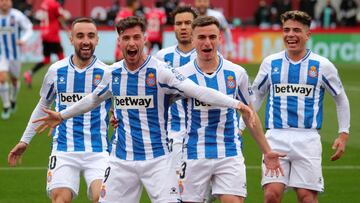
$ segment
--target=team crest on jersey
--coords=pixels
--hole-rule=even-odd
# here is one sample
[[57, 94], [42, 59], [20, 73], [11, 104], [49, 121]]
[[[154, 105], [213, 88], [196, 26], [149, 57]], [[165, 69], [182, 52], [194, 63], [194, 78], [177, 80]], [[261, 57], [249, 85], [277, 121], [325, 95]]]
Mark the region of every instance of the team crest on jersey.
[[228, 75], [226, 84], [229, 89], [232, 89], [236, 87], [236, 81], [235, 81], [233, 76], [229, 76]]
[[154, 73], [149, 73], [146, 78], [146, 83], [147, 85], [152, 87], [155, 86], [156, 82], [156, 79]]
[[106, 195], [106, 189], [105, 185], [102, 185], [101, 188], [100, 194], [101, 198], [104, 198]]
[[96, 74], [93, 80], [93, 83], [96, 87], [101, 81], [101, 75], [97, 74]]
[[182, 195], [184, 190], [184, 187], [182, 181], [179, 181], [179, 191], [180, 195]]
[[65, 84], [65, 78], [63, 76], [59, 77], [58, 81], [59, 79], [58, 84]]
[[49, 184], [52, 180], [52, 172], [49, 170], [47, 174], [47, 181]]
[[317, 70], [315, 66], [311, 66], [309, 71], [308, 72], [309, 77], [314, 78], [318, 76], [318, 74]]

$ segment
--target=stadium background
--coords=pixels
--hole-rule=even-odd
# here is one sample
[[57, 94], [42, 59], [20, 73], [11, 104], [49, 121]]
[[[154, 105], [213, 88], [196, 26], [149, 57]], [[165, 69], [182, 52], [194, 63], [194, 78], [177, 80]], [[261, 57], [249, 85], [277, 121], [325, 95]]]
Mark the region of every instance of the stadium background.
[[[333, 152], [330, 147], [337, 135], [337, 122], [334, 102], [328, 94], [325, 100], [324, 125], [321, 131], [323, 147], [323, 158], [325, 185], [325, 192], [319, 196], [320, 202], [360, 202], [358, 181], [360, 181], [360, 160], [358, 156], [360, 152], [360, 139], [357, 137], [360, 131], [360, 127], [356, 125], [360, 118], [360, 108], [356, 105], [360, 103], [360, 71], [359, 67], [360, 59], [360, 27], [340, 28], [332, 30], [317, 29], [312, 31], [313, 35], [309, 45], [313, 51], [327, 57], [334, 62], [338, 69], [349, 98], [352, 113], [351, 122], [351, 133], [345, 155], [339, 160], [335, 162], [330, 162], [330, 157]], [[10, 150], [18, 141], [39, 98], [39, 91], [43, 76], [46, 70], [42, 70], [41, 74], [35, 75], [33, 89], [27, 89], [23, 84], [19, 97], [17, 113], [6, 121], [0, 120], [0, 202], [50, 202], [45, 193], [46, 169], [50, 152], [50, 139], [45, 135], [35, 136], [23, 158], [21, 164], [16, 168], [8, 168], [7, 163], [7, 155]], [[263, 57], [282, 49], [281, 32], [274, 30], [262, 30], [253, 26], [248, 27], [236, 27], [232, 29], [235, 48], [233, 59], [247, 69], [251, 78], [255, 77], [258, 69], [258, 65]], [[260, 152], [247, 131], [244, 136], [244, 153], [247, 167], [248, 195], [247, 202], [262, 202], [262, 191], [260, 187]], [[213, 6], [221, 9], [229, 20], [238, 17], [244, 19], [251, 18], [259, 1], [246, 1], [246, 6], [242, 6], [245, 1], [227, 0], [218, 1], [212, 0]], [[111, 4], [112, 0], [77, 0], [73, 1], [66, 1], [64, 6], [69, 12], [72, 18], [84, 15], [90, 16], [95, 7], [101, 6], [105, 9]], [[116, 35], [111, 27], [100, 27], [100, 42], [95, 54], [100, 58], [109, 63], [113, 62]], [[24, 49], [24, 61], [23, 72], [31, 67], [33, 63], [41, 59], [41, 42], [37, 30]], [[168, 27], [163, 36], [165, 47], [174, 44], [175, 40], [171, 27]], [[72, 54], [72, 48], [64, 31], [61, 35], [66, 55]], [[87, 202], [85, 184], [82, 180], [80, 195], [74, 202]], [[284, 202], [296, 202], [294, 193], [290, 190], [285, 197]], [[33, 7], [35, 11], [41, 0], [33, 0]], [[150, 202], [144, 193], [141, 202]], [[154, 1], [142, 1], [146, 6], [150, 6]], [[259, 113], [263, 121], [263, 108]], [[192, 3], [192, 0], [187, 0], [186, 3]], [[293, 1], [294, 7], [295, 7], [297, 1]], [[122, 6], [124, 1], [120, 1]]]

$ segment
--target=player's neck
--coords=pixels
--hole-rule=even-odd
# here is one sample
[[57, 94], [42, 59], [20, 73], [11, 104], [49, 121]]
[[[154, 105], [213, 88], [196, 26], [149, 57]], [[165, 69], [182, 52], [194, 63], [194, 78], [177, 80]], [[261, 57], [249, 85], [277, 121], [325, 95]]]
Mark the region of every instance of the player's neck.
[[80, 69], [84, 69], [85, 68], [90, 64], [94, 57], [93, 55], [90, 59], [84, 60], [81, 59], [75, 55], [72, 57], [72, 61], [75, 66]]
[[307, 50], [305, 49], [297, 52], [295, 51], [287, 51], [288, 56], [292, 61], [296, 62], [304, 58], [307, 52]]
[[9, 13], [10, 9], [5, 11], [4, 10], [0, 10], [0, 15], [7, 15]]
[[180, 44], [179, 42], [178, 47], [178, 48], [181, 52], [186, 53], [188, 53], [190, 51], [194, 48], [191, 43], [184, 44]]
[[217, 56], [210, 60], [201, 60], [200, 58], [196, 58], [197, 65], [198, 65], [202, 72], [210, 74], [214, 72], [216, 72], [217, 69], [219, 64], [219, 56], [215, 55]]
[[133, 71], [135, 71], [143, 65], [146, 60], [148, 56], [149, 55], [143, 54], [139, 57], [141, 58], [137, 61], [132, 61], [126, 60], [126, 57], [124, 61], [128, 70]]

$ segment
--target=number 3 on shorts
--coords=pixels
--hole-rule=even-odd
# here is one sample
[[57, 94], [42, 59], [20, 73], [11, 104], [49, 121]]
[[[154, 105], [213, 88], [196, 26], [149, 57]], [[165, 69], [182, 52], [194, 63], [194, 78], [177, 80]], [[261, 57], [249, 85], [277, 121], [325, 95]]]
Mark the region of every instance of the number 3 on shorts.
[[181, 167], [179, 177], [181, 179], [185, 179], [186, 166], [187, 166], [186, 162], [183, 162], [181, 165]]

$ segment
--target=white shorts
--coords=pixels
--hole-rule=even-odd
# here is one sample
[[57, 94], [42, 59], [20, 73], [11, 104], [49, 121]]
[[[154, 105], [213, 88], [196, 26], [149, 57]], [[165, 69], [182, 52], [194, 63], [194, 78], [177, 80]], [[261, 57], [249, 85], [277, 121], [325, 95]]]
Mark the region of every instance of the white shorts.
[[90, 187], [91, 183], [95, 180], [102, 180], [104, 176], [106, 168], [108, 167], [108, 161], [109, 157], [108, 152], [103, 152], [99, 153], [95, 152], [53, 152], [49, 158], [49, 163], [47, 175], [47, 192], [49, 197], [51, 197], [51, 190], [58, 188], [68, 188], [72, 191], [74, 199], [78, 195], [80, 180], [80, 174], [83, 173], [87, 186], [87, 193], [90, 200], [92, 199], [92, 196]]
[[0, 57], [0, 72], [8, 72], [10, 73], [12, 77], [19, 78], [21, 69], [21, 61], [19, 60], [8, 60], [3, 57]]
[[102, 185], [99, 202], [124, 202], [134, 203], [140, 201], [143, 186], [144, 186], [152, 202], [166, 203], [169, 202], [179, 202], [180, 200], [178, 189], [177, 177], [174, 168], [170, 167], [171, 160], [169, 155], [166, 155], [149, 160], [140, 161], [124, 160], [120, 159], [111, 154], [109, 164], [110, 169], [106, 171], [105, 178]]
[[322, 159], [321, 155], [322, 151], [320, 136], [316, 130], [308, 129], [271, 129], [266, 132], [266, 136], [269, 143], [273, 150], [287, 154], [287, 157], [281, 159], [281, 166], [283, 167], [285, 176], [273, 177], [269, 174], [265, 177], [265, 165], [262, 163], [262, 179], [261, 183], [263, 187], [266, 184], [275, 182], [279, 183], [283, 183], [286, 187], [301, 188], [322, 192], [324, 189], [324, 183], [321, 164]]
[[246, 170], [243, 155], [216, 159], [199, 159], [195, 160], [191, 159], [184, 161], [182, 165], [182, 170], [180, 173], [180, 179], [179, 186], [180, 188], [182, 201], [187, 202], [202, 202], [205, 200], [208, 187], [211, 181], [212, 187], [212, 195], [219, 195], [223, 194], [234, 195], [243, 197], [247, 197], [246, 180]]

